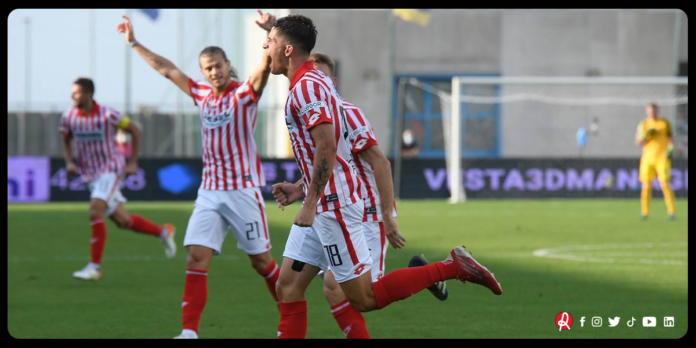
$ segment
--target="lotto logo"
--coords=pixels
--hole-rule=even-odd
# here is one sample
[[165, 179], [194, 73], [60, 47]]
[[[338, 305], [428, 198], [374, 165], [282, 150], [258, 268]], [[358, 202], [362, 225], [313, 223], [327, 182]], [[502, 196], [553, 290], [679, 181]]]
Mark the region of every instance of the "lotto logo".
[[312, 125], [318, 121], [320, 117], [320, 114], [315, 113], [310, 117], [308, 122], [310, 126], [311, 125]]
[[354, 144], [356, 145], [354, 145], [356, 149], [361, 149], [367, 144], [368, 140], [366, 139], [360, 139], [359, 141]]

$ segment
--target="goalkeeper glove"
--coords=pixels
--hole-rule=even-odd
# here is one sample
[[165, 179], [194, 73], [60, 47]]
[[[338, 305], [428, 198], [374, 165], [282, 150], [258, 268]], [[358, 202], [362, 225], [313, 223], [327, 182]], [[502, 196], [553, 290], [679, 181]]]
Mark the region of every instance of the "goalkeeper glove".
[[670, 143], [668, 146], [667, 151], [667, 157], [671, 162], [673, 158], [673, 144]]

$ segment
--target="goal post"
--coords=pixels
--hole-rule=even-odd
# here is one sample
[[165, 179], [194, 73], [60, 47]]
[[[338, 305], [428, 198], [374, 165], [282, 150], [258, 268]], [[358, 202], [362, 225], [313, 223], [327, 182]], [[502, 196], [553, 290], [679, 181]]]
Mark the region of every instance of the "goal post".
[[[450, 98], [441, 102], [449, 104], [448, 110], [443, 109], [443, 130], [445, 142], [445, 156], [451, 195], [449, 199], [450, 203], [466, 202], [465, 184], [462, 179], [462, 160], [467, 149], [462, 148], [472, 134], [479, 138], [488, 133], [475, 130], [463, 123], [478, 124], [463, 117], [469, 112], [462, 109], [479, 109], [487, 107], [497, 110], [499, 115], [495, 122], [507, 121], [501, 132], [495, 132], [496, 137], [523, 137], [524, 130], [510, 126], [511, 121], [525, 119], [526, 123], [543, 122], [555, 122], [553, 130], [567, 132], [572, 125], [577, 131], [577, 124], [592, 119], [591, 131], [597, 131], [596, 119], [602, 119], [613, 129], [619, 129], [618, 122], [630, 123], [645, 117], [644, 107], [650, 103], [656, 103], [660, 108], [660, 114], [669, 119], [672, 124], [676, 147], [681, 146], [682, 157], [688, 155], [688, 78], [684, 77], [485, 77], [453, 76]], [[512, 145], [513, 157], [526, 157], [524, 151]], [[529, 157], [545, 157], [544, 150], [536, 150]], [[556, 121], [558, 117], [565, 117], [564, 123]], [[546, 138], [535, 138], [529, 141], [539, 141]], [[625, 129], [636, 129], [634, 125]], [[467, 134], [462, 134], [463, 126]], [[550, 141], [548, 146], [556, 146]]]

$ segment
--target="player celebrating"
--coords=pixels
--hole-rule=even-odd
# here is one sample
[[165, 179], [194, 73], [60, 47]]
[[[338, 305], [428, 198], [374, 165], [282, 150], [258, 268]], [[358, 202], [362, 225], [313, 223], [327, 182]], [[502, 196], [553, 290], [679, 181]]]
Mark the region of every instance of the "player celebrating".
[[330, 268], [346, 297], [354, 308], [362, 312], [381, 309], [393, 302], [404, 299], [440, 281], [454, 278], [487, 286], [496, 294], [501, 294], [502, 290], [492, 274], [473, 259], [463, 246], [453, 249], [447, 261], [434, 263], [426, 266], [400, 269], [389, 273], [373, 284], [370, 269], [372, 261], [362, 228], [364, 204], [360, 194], [362, 184], [353, 167], [346, 132], [340, 128], [344, 118], [343, 105], [330, 79], [315, 68], [309, 56], [315, 44], [317, 32], [311, 20], [301, 15], [292, 15], [276, 20], [264, 46], [271, 57], [271, 73], [285, 75], [290, 81], [290, 94], [286, 106], [286, 120], [292, 143], [293, 152], [303, 177], [304, 202], [293, 223], [301, 228], [292, 229], [286, 247], [277, 287], [280, 303], [281, 320], [278, 329], [278, 338], [305, 338], [307, 326], [307, 309], [304, 292], [319, 270]]
[[[185, 93], [193, 98], [193, 102], [200, 108], [204, 166], [203, 179], [185, 237], [184, 244], [188, 251], [186, 278], [182, 307], [183, 331], [177, 338], [198, 338], [200, 317], [207, 301], [207, 270], [214, 255], [219, 254], [228, 229], [232, 229], [237, 240], [237, 247], [248, 254], [253, 268], [264, 278], [274, 300], [278, 302], [275, 286], [280, 271], [270, 252], [271, 247], [264, 204], [259, 187], [265, 185], [260, 160], [253, 137], [256, 122], [258, 101], [268, 80], [270, 59], [265, 54], [260, 65], [244, 83], [231, 80], [231, 65], [223, 50], [218, 47], [207, 47], [200, 53], [199, 60], [202, 74], [206, 77], [207, 83], [193, 81], [168, 60], [153, 53], [135, 39], [131, 22], [125, 15], [125, 22], [118, 25], [117, 32], [125, 34], [126, 41], [149, 65], [171, 81]], [[262, 18], [255, 23], [269, 32], [275, 16], [258, 11]]]
[[658, 116], [658, 106], [652, 102], [646, 108], [647, 118], [641, 122], [638, 126], [636, 138], [636, 144], [643, 147], [642, 155], [640, 163], [640, 180], [642, 184], [641, 199], [641, 219], [646, 220], [649, 214], [649, 207], [652, 190], [652, 182], [657, 174], [667, 207], [668, 219], [672, 220], [675, 219], [675, 212], [674, 193], [669, 186], [673, 143], [671, 128], [670, 124], [667, 119]]
[[[384, 262], [387, 250], [386, 238], [396, 250], [405, 246], [405, 240], [399, 232], [395, 218], [397, 213], [393, 207], [393, 188], [390, 164], [379, 148], [373, 129], [361, 109], [341, 98], [346, 117], [341, 125], [348, 133], [353, 159], [363, 184], [363, 194], [365, 209], [362, 223], [366, 242], [373, 261], [371, 268], [372, 281], [375, 282], [384, 276]], [[349, 338], [370, 338], [362, 314], [350, 305], [330, 270], [323, 274], [324, 282], [324, 294], [331, 307], [332, 313], [343, 333]], [[283, 183], [272, 186], [279, 203], [283, 206], [293, 203], [302, 196], [301, 180], [296, 184]], [[315, 68], [330, 78], [334, 86], [337, 86], [337, 78], [334, 73], [334, 61], [323, 53], [314, 53], [309, 56]], [[446, 291], [445, 282], [437, 282], [442, 284], [433, 285]]]
[[[167, 224], [160, 226], [138, 215], [127, 213], [123, 206], [126, 201], [120, 190], [120, 185], [125, 175], [135, 174], [137, 170], [138, 152], [141, 136], [141, 130], [132, 123], [128, 117], [107, 106], [99, 105], [93, 98], [95, 89], [92, 79], [80, 78], [73, 83], [72, 91], [73, 107], [63, 113], [59, 130], [63, 136], [63, 150], [68, 174], [78, 175], [78, 167], [73, 159], [72, 143], [74, 139], [82, 181], [87, 183], [90, 192], [90, 202], [89, 215], [92, 232], [91, 245], [91, 260], [86, 267], [72, 274], [77, 279], [97, 281], [102, 278], [101, 262], [106, 240], [106, 226], [103, 219], [106, 215], [120, 228], [158, 237], [164, 245], [165, 253], [168, 258], [173, 258], [176, 253], [176, 245], [174, 239], [175, 230], [173, 225]], [[133, 142], [132, 155], [127, 166], [123, 155], [115, 139], [118, 129], [124, 130], [132, 135]]]

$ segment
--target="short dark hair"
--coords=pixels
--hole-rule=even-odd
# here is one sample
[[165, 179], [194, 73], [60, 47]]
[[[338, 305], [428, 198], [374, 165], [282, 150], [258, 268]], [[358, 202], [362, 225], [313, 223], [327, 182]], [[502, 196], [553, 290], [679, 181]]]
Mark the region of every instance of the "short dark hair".
[[310, 55], [310, 60], [318, 64], [325, 64], [329, 67], [331, 75], [330, 77], [335, 77], [335, 64], [333, 60], [327, 55], [323, 53], [317, 52]]
[[657, 104], [653, 102], [652, 102], [648, 104], [648, 106], [654, 108], [657, 112], [659, 109], [659, 108]]
[[83, 92], [87, 93], [91, 93], [94, 94], [95, 89], [94, 84], [92, 80], [88, 78], [80, 77], [73, 83], [79, 85], [82, 87]]
[[309, 54], [316, 44], [317, 31], [311, 19], [302, 15], [290, 15], [274, 20], [273, 27], [282, 35], [287, 38], [290, 43]]
[[213, 55], [217, 53], [221, 54], [224, 60], [226, 61], [228, 60], [224, 51], [222, 48], [215, 46], [208, 46], [203, 49], [199, 55], [199, 58], [203, 56], [209, 56]]

